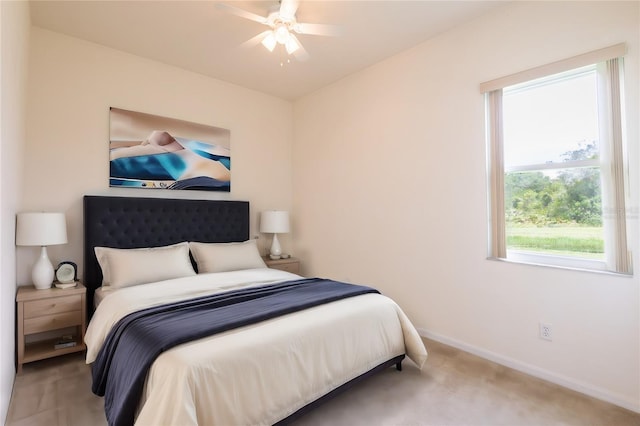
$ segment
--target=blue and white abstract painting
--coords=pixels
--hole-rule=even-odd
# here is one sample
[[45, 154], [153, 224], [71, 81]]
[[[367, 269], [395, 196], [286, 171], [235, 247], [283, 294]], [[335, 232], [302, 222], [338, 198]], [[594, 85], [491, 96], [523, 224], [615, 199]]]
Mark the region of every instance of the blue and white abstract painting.
[[226, 129], [115, 108], [110, 108], [110, 186], [155, 189], [222, 191], [229, 192], [231, 179], [230, 131]]

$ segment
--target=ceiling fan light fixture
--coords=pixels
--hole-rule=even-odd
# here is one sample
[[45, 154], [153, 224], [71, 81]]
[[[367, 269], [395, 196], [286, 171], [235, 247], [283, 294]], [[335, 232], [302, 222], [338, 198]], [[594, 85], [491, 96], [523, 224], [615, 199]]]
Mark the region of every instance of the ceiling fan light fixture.
[[280, 44], [285, 44], [291, 39], [290, 34], [288, 28], [283, 24], [278, 24], [274, 30], [275, 36], [276, 41]]
[[275, 36], [274, 31], [271, 31], [262, 41], [263, 46], [271, 52], [273, 52], [274, 49], [277, 43], [276, 34]]
[[264, 47], [272, 53], [280, 43], [289, 55], [295, 54], [296, 59], [302, 61], [308, 59], [309, 55], [296, 35], [297, 34], [332, 36], [338, 35], [337, 27], [332, 25], [298, 22], [296, 14], [300, 0], [278, 0], [278, 4], [270, 8], [270, 13], [265, 17], [225, 3], [218, 3], [220, 8], [238, 16], [266, 26], [270, 28], [253, 37], [242, 45], [253, 46], [260, 40]]

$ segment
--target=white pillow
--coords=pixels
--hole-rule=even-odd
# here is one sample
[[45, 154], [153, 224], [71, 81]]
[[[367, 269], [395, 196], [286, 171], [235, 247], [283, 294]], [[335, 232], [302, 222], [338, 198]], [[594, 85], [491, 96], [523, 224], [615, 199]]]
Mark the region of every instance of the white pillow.
[[237, 243], [207, 243], [189, 242], [189, 247], [193, 257], [197, 264], [199, 273], [220, 272], [267, 267], [260, 255], [255, 240], [248, 240], [248, 241]]
[[195, 275], [189, 256], [189, 247], [187, 241], [173, 245], [160, 247], [133, 249], [121, 249], [102, 247], [95, 247], [94, 249], [103, 274], [103, 281], [102, 285], [117, 288]]

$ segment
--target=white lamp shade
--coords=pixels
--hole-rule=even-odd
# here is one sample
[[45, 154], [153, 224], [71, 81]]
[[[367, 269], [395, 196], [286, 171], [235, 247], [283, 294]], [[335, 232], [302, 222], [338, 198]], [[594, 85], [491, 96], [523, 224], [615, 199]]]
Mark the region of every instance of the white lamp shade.
[[24, 212], [17, 214], [16, 233], [16, 245], [21, 246], [45, 246], [63, 244], [67, 244], [67, 238], [66, 221], [64, 213], [42, 212]]
[[285, 44], [285, 47], [288, 54], [292, 54], [300, 48], [300, 45], [297, 40], [293, 37], [289, 37]]
[[269, 210], [271, 211], [263, 211], [261, 214], [260, 228], [260, 232], [265, 233], [288, 233], [290, 229], [289, 220], [289, 213], [286, 211]]
[[276, 37], [273, 31], [271, 31], [262, 41], [261, 43], [271, 52], [273, 51], [277, 43]]

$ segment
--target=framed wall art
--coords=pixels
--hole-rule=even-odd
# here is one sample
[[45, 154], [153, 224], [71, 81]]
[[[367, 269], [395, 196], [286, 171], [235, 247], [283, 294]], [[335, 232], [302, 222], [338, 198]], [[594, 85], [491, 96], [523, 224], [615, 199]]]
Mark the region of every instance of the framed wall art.
[[226, 129], [148, 114], [120, 109], [111, 107], [110, 112], [110, 186], [155, 189], [221, 191], [230, 192], [231, 175], [230, 131]]

